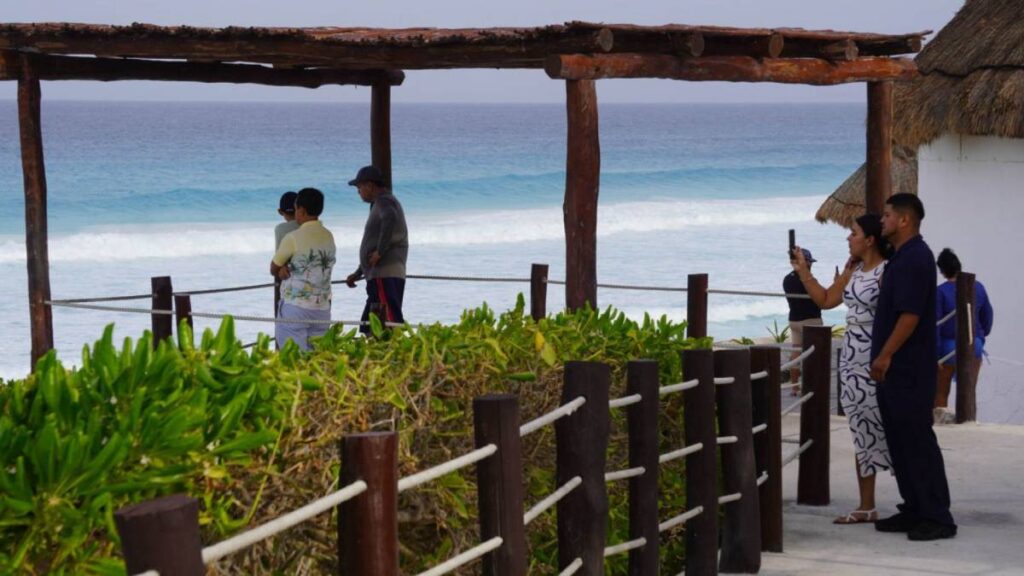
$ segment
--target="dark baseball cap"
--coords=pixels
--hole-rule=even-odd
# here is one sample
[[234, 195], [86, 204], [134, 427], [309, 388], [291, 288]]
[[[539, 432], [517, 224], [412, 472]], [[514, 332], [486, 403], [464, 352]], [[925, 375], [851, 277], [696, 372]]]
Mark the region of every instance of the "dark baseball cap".
[[287, 191], [281, 197], [279, 203], [279, 210], [290, 213], [294, 212], [295, 208], [295, 201], [297, 197], [297, 193], [293, 191]]
[[351, 186], [357, 186], [364, 182], [373, 182], [382, 186], [384, 185], [384, 178], [382, 172], [376, 167], [371, 165], [360, 168], [355, 178], [347, 182]]
[[808, 249], [802, 248], [801, 250], [803, 254], [804, 258], [807, 263], [812, 263], [817, 261], [818, 260], [814, 259], [811, 253]]

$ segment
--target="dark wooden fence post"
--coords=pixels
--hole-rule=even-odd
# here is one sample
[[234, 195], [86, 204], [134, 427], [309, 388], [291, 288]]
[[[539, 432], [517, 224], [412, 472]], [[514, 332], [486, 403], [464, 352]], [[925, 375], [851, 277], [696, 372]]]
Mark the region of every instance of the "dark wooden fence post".
[[974, 366], [977, 361], [974, 350], [975, 325], [973, 320], [976, 316], [975, 274], [961, 271], [956, 278], [956, 354], [954, 358], [956, 363], [956, 397], [955, 414], [957, 423], [977, 420], [976, 389]]
[[180, 326], [183, 321], [187, 322], [189, 329], [194, 329], [193, 319], [191, 314], [192, 310], [191, 305], [190, 296], [186, 294], [184, 295], [174, 295], [174, 304], [176, 323], [175, 328], [180, 331]]
[[686, 505], [688, 510], [694, 510], [699, 506], [703, 507], [703, 513], [687, 521], [685, 533], [686, 543], [685, 573], [689, 576], [712, 576], [718, 574], [718, 545], [717, 462], [716, 447], [714, 371], [713, 354], [710, 349], [682, 351], [682, 362], [685, 381], [696, 379], [700, 382], [696, 387], [684, 392], [684, 433], [686, 446], [703, 443], [703, 449], [686, 456]]
[[41, 125], [41, 95], [40, 82], [29, 55], [23, 53], [20, 57], [21, 76], [18, 80], [17, 100], [25, 205], [25, 227], [28, 289], [31, 335], [31, 363], [30, 370], [34, 370], [36, 361], [53, 348], [53, 333], [52, 308], [44, 302], [51, 300], [51, 293], [48, 259], [47, 206], [47, 189]]
[[557, 483], [559, 487], [578, 475], [583, 483], [557, 503], [557, 527], [560, 571], [579, 558], [583, 561], [582, 567], [576, 573], [585, 576], [603, 576], [608, 508], [608, 501], [605, 479], [606, 454], [609, 432], [609, 406], [610, 368], [603, 363], [574, 361], [566, 363], [562, 396], [562, 405], [582, 396], [587, 401], [572, 414], [556, 421], [556, 473]]
[[722, 541], [719, 571], [723, 573], [758, 573], [761, 562], [760, 515], [754, 451], [752, 440], [751, 386], [750, 377], [750, 350], [744, 349], [719, 350], [714, 352], [715, 377], [733, 378], [733, 383], [716, 386], [720, 437], [736, 437], [735, 442], [724, 445], [720, 448], [724, 494], [740, 494], [739, 500], [725, 504], [722, 527]]
[[547, 283], [549, 266], [546, 264], [540, 264], [534, 263], [531, 267], [530, 294], [530, 303], [531, 317], [536, 321], [546, 317]]
[[893, 81], [876, 81], [868, 83], [867, 90], [868, 112], [867, 117], [866, 158], [866, 210], [871, 213], [881, 215], [885, 201], [892, 193], [892, 174], [891, 169], [892, 157], [893, 111]]
[[497, 448], [496, 453], [476, 465], [479, 519], [481, 541], [487, 541], [496, 536], [503, 537], [503, 545], [483, 558], [483, 574], [490, 576], [525, 576], [527, 572], [527, 549], [523, 518], [524, 512], [522, 471], [523, 467], [518, 402], [515, 395], [487, 395], [473, 400], [475, 439], [477, 449], [493, 443]]
[[766, 371], [768, 376], [752, 382], [752, 405], [753, 425], [767, 424], [767, 429], [754, 435], [754, 449], [757, 474], [768, 473], [768, 479], [759, 487], [759, 507], [761, 519], [761, 551], [783, 552], [782, 456], [781, 443], [781, 392], [780, 349], [775, 346], [756, 346], [751, 349], [751, 373]]
[[200, 538], [198, 517], [199, 507], [197, 500], [180, 493], [147, 501], [120, 509], [113, 515], [120, 538], [127, 574], [132, 575], [154, 570], [162, 576], [204, 576], [206, 571], [202, 558], [202, 546]]
[[702, 338], [707, 336], [708, 300], [708, 274], [689, 274], [688, 278], [687, 291], [687, 336], [691, 338]]
[[165, 311], [167, 313], [152, 313], [151, 319], [154, 348], [164, 340], [172, 336], [174, 319], [170, 313], [173, 312], [173, 291], [171, 277], [167, 276], [151, 277], [152, 299], [152, 310]]
[[629, 468], [644, 467], [644, 474], [629, 479], [629, 539], [634, 540], [642, 537], [646, 539], [645, 546], [630, 551], [628, 574], [632, 576], [645, 576], [658, 574], [659, 568], [659, 513], [658, 509], [659, 491], [659, 437], [658, 432], [659, 410], [659, 381], [658, 362], [651, 360], [637, 360], [628, 363], [626, 395], [641, 394], [641, 401], [627, 408]]
[[829, 424], [830, 418], [831, 326], [807, 326], [804, 330], [803, 348], [806, 352], [813, 345], [816, 351], [803, 361], [803, 389], [805, 394], [813, 392], [814, 396], [800, 407], [800, 440], [801, 446], [808, 440], [813, 440], [812, 445], [799, 457], [798, 488], [797, 500], [799, 504], [824, 506], [829, 504], [830, 498], [830, 429]]
[[398, 559], [397, 484], [398, 480], [397, 457], [398, 435], [393, 432], [369, 432], [344, 436], [340, 442], [341, 461], [340, 485], [345, 486], [362, 479], [368, 486], [364, 493], [341, 504], [338, 511], [338, 532], [339, 576], [392, 576], [399, 574]]

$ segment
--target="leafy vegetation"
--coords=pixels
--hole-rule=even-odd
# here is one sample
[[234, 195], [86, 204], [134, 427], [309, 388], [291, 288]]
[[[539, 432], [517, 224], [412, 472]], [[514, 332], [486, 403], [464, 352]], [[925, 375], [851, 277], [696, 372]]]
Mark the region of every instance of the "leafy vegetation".
[[[599, 360], [613, 367], [613, 396], [623, 394], [626, 362], [639, 358], [658, 359], [663, 382], [681, 378], [679, 350], [711, 343], [685, 339], [685, 324], [647, 318], [638, 323], [613, 310], [564, 313], [534, 322], [524, 311], [522, 297], [515, 308], [498, 316], [485, 305], [465, 312], [458, 323], [387, 331], [374, 324], [375, 339], [332, 328], [307, 355], [290, 343], [277, 353], [265, 336], [247, 350], [238, 341], [230, 318], [195, 342], [184, 325], [176, 342], [163, 342], [154, 351], [150, 334], [115, 345], [110, 326], [93, 346], [84, 348], [78, 368], [66, 370], [53, 353], [43, 358], [32, 376], [0, 386], [0, 574], [124, 574], [112, 514], [122, 506], [161, 495], [184, 491], [200, 500], [204, 542], [210, 543], [299, 507], [337, 487], [337, 439], [345, 433], [386, 429], [399, 430], [401, 475], [406, 475], [472, 450], [471, 398], [490, 392], [518, 393], [524, 420], [558, 406], [563, 361]], [[471, 467], [401, 496], [402, 572], [415, 573], [477, 543], [475, 478]], [[293, 529], [289, 536], [264, 542], [220, 562], [213, 572], [255, 574], [336, 573], [335, 524], [329, 513]], [[554, 490], [554, 435], [551, 427], [526, 438], [524, 450], [528, 506]], [[529, 525], [533, 574], [554, 574], [557, 554], [553, 513], [548, 513]], [[661, 518], [682, 512], [684, 491], [681, 461], [662, 470]], [[612, 484], [609, 543], [627, 541], [626, 482]], [[663, 405], [663, 450], [681, 447], [681, 404], [670, 396]], [[624, 417], [616, 413], [608, 467], [626, 467]], [[681, 570], [682, 537], [669, 532], [663, 550], [667, 574]], [[625, 556], [609, 562], [609, 573], [625, 574]]]

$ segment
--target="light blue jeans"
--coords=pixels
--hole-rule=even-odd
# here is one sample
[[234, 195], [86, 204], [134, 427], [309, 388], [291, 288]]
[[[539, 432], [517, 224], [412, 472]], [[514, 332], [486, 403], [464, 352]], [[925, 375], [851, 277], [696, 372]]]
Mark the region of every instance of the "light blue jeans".
[[[310, 338], [322, 336], [329, 329], [329, 324], [322, 322], [308, 324], [288, 322], [275, 324], [275, 338], [278, 346], [283, 347], [284, 343], [289, 339], [295, 342], [302, 350], [307, 351], [311, 349]], [[286, 303], [282, 300], [279, 304], [278, 318], [289, 320], [306, 320], [327, 321], [331, 320], [331, 311], [308, 309]]]

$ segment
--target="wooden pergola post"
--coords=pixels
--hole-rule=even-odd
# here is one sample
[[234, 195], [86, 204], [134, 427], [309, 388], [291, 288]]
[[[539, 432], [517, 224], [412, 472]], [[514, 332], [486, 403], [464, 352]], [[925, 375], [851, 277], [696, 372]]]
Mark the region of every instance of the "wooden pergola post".
[[882, 215], [885, 200], [892, 194], [892, 146], [893, 124], [893, 81], [868, 82], [867, 96], [868, 101], [865, 202], [866, 212]]
[[391, 135], [390, 119], [391, 97], [391, 88], [389, 84], [383, 83], [374, 83], [371, 89], [371, 154], [372, 164], [382, 171], [386, 187], [391, 188], [392, 184]]
[[596, 237], [598, 196], [600, 175], [600, 153], [596, 88], [593, 80], [567, 80], [566, 84], [568, 125], [566, 187], [563, 209], [566, 241], [566, 307], [570, 310], [580, 309], [589, 304], [593, 308], [597, 309]]
[[38, 359], [53, 348], [53, 333], [52, 310], [46, 303], [51, 297], [48, 257], [47, 222], [47, 190], [41, 128], [41, 95], [40, 82], [28, 57], [21, 56], [21, 74], [18, 80], [18, 100], [20, 139], [25, 197], [25, 217], [26, 251], [31, 337], [31, 361], [33, 370]]

